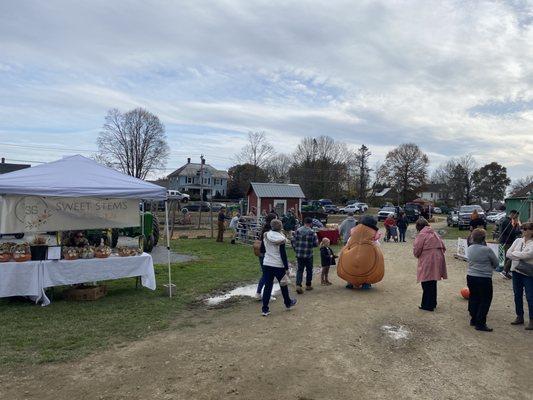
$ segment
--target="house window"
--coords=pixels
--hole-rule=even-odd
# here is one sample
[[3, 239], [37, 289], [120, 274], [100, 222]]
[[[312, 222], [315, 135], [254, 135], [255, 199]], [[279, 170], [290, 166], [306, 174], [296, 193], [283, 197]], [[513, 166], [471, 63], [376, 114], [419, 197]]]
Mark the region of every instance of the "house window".
[[190, 184], [193, 182], [193, 178], [191, 177], [187, 177], [187, 183]]

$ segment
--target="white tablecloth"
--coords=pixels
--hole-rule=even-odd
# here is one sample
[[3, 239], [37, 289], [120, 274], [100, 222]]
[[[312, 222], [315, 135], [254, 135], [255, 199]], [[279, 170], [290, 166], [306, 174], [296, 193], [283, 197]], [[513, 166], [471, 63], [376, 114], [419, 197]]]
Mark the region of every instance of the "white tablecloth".
[[37, 302], [41, 297], [43, 292], [42, 285], [42, 278], [41, 261], [28, 261], [26, 262], [12, 262], [0, 263], [0, 297], [23, 296], [28, 296]]
[[50, 301], [45, 294], [44, 289], [55, 286], [68, 285], [140, 276], [142, 285], [152, 290], [156, 290], [156, 283], [152, 257], [147, 252], [139, 256], [127, 257], [111, 257], [103, 259], [96, 258], [92, 259], [31, 261], [20, 263], [12, 262], [0, 263], [0, 297], [19, 296], [30, 296], [36, 301], [41, 300], [44, 306], [49, 305]]

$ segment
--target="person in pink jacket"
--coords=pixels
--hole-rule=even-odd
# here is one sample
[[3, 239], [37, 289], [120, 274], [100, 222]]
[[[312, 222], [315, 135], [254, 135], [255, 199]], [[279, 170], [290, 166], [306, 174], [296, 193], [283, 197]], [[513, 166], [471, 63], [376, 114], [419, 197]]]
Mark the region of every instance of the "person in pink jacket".
[[446, 250], [444, 243], [437, 233], [430, 227], [428, 221], [421, 217], [416, 223], [416, 228], [418, 233], [415, 239], [413, 252], [415, 257], [418, 258], [417, 277], [417, 282], [420, 282], [423, 290], [422, 300], [420, 309], [433, 312], [437, 305], [437, 281], [441, 279], [447, 279], [447, 272], [444, 254]]

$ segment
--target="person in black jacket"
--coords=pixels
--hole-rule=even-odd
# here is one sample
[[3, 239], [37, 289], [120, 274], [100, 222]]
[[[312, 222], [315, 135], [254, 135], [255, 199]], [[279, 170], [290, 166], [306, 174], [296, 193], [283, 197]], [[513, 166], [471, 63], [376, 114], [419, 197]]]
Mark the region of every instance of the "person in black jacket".
[[405, 213], [406, 212], [400, 212], [399, 217], [397, 221], [397, 225], [399, 232], [399, 242], [406, 242], [405, 238], [406, 232], [409, 222], [409, 221]]
[[322, 266], [321, 275], [321, 284], [329, 286], [331, 283], [328, 278], [329, 270], [331, 265], [335, 265], [335, 259], [336, 257], [330, 247], [330, 240], [327, 238], [323, 238], [320, 244], [321, 266]]
[[[508, 249], [509, 249], [515, 240], [520, 234], [520, 228], [519, 224], [515, 222], [518, 219], [519, 213], [517, 210], [511, 210], [508, 216], [504, 217], [500, 223], [500, 228], [499, 243], [503, 245], [505, 254], [507, 254]], [[502, 276], [507, 279], [511, 279], [510, 268], [511, 270], [511, 259], [506, 257], [505, 260], [504, 269], [501, 273]]]

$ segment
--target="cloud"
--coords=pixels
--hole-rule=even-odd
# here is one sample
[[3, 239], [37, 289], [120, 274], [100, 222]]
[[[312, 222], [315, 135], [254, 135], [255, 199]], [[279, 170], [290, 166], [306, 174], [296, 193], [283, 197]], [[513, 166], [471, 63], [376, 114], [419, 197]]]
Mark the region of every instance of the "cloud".
[[[329, 135], [354, 145], [368, 144], [377, 160], [398, 144], [412, 140], [430, 154], [433, 164], [472, 151], [481, 164], [495, 160], [508, 166], [513, 178], [531, 173], [533, 117], [533, 1], [426, 2], [340, 1], [306, 3], [277, 1], [201, 1], [176, 3], [157, 1], [88, 2], [24, 0], [0, 3], [0, 143], [39, 143], [43, 145], [94, 150], [96, 135], [109, 108], [129, 109], [140, 105], [159, 115], [166, 126], [172, 151], [169, 169], [176, 167], [189, 155], [212, 157], [218, 167], [229, 167], [248, 130], [265, 130], [279, 151], [291, 151], [303, 136]], [[43, 151], [3, 146], [8, 158], [48, 159], [62, 154], [63, 150]]]

